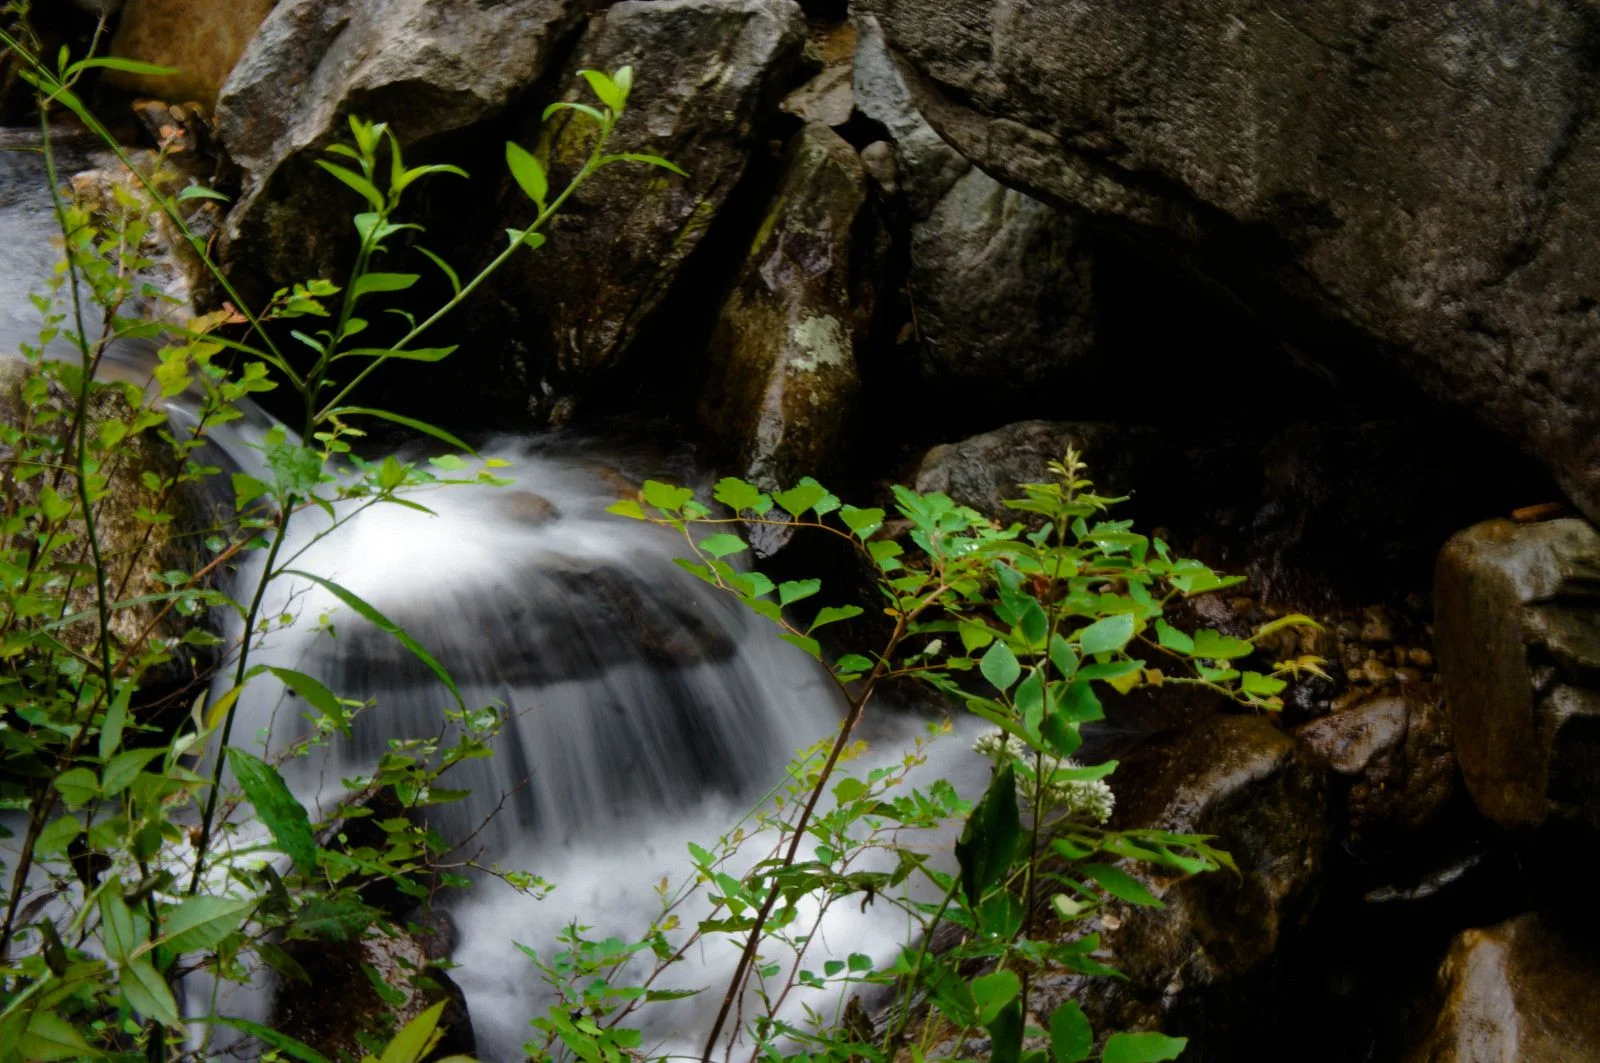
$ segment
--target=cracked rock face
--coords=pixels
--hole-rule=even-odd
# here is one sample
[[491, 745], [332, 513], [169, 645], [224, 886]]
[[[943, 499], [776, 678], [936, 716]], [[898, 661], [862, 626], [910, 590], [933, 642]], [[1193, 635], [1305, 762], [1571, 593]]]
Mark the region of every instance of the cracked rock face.
[[1433, 394], [1458, 404], [1544, 462], [1589, 517], [1600, 518], [1600, 312], [1591, 285], [1600, 268], [1600, 223], [1590, 205], [1600, 199], [1600, 125], [1595, 124], [1600, 13], [1580, 0], [1527, 4], [1328, 0], [1266, 6], [1235, 0], [1125, 4], [1016, 0], [869, 0], [924, 116], [964, 155], [1000, 179], [1047, 200], [1085, 210], [1201, 269], [1257, 308], [1323, 333], [1329, 326], [1395, 358]]
[[1457, 755], [1470, 795], [1485, 816], [1506, 827], [1533, 828], [1553, 816], [1593, 830], [1600, 827], [1600, 532], [1583, 520], [1566, 519], [1525, 526], [1493, 520], [1458, 533], [1441, 551], [1435, 584], [1435, 645], [1449, 703]]

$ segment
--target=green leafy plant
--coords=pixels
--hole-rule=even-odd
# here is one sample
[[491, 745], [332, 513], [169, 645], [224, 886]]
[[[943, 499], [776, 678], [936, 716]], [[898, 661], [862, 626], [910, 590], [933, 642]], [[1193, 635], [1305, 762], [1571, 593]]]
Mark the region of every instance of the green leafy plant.
[[[883, 613], [893, 627], [876, 653], [844, 653], [828, 665], [849, 706], [836, 738], [795, 767], [793, 791], [761, 817], [762, 837], [778, 841], [741, 879], [718, 870], [744, 836], [737, 833], [714, 850], [691, 848], [697, 874], [687, 888], [711, 889], [715, 912], [687, 935], [732, 934], [744, 944], [701, 1052], [707, 1061], [746, 1041], [752, 1059], [786, 1057], [894, 1059], [955, 1052], [975, 1030], [987, 1033], [993, 1060], [1070, 1063], [1092, 1058], [1129, 1063], [1176, 1058], [1185, 1042], [1153, 1032], [1110, 1033], [1099, 1048], [1083, 1010], [1069, 1000], [1049, 1015], [1049, 1030], [1029, 1028], [1035, 976], [1046, 968], [1115, 977], [1089, 922], [1110, 903], [1156, 908], [1171, 880], [1233, 865], [1205, 836], [1108, 828], [1114, 763], [1078, 765], [1083, 727], [1104, 717], [1100, 693], [1150, 684], [1199, 684], [1254, 710], [1273, 711], [1289, 678], [1318, 666], [1314, 659], [1287, 661], [1258, 672], [1238, 667], [1278, 627], [1313, 624], [1306, 616], [1283, 617], [1242, 640], [1207, 628], [1185, 634], [1166, 615], [1177, 600], [1237, 584], [1106, 514], [1117, 500], [1095, 494], [1076, 454], [1068, 453], [1048, 483], [1026, 484], [1008, 506], [1035, 521], [1001, 526], [942, 495], [893, 489], [901, 529], [890, 535], [884, 509], [850, 507], [813, 480], [773, 493], [732, 477], [715, 486], [716, 511], [686, 488], [651, 481], [611, 511], [679, 530], [693, 554], [681, 564], [777, 624], [783, 638], [821, 660], [820, 630], [863, 613], [854, 603], [817, 605], [820, 580], [774, 582], [736, 563], [749, 548], [742, 531], [753, 524], [803, 529], [844, 539], [876, 574]], [[995, 763], [991, 781], [966, 818], [951, 873], [895, 839], [899, 831], [933, 825], [962, 805], [946, 783], [891, 799], [887, 787], [902, 782], [889, 771], [856, 778], [846, 770], [856, 730], [882, 683], [903, 678], [927, 684], [995, 728], [976, 744]], [[820, 976], [802, 965], [811, 934], [797, 924], [804, 900], [880, 902], [915, 876], [934, 887], [938, 900], [896, 899], [920, 927], [920, 943], [880, 970], [865, 956], [829, 961]], [[878, 1027], [840, 1014], [797, 1025], [779, 1014], [790, 987], [829, 980], [894, 986], [897, 1001]], [[896, 858], [889, 871], [862, 873], [853, 864], [872, 847], [884, 847]], [[930, 946], [935, 929], [947, 922], [962, 929], [960, 943], [937, 953]], [[660, 937], [653, 946], [660, 970], [677, 961], [685, 947]], [[780, 943], [798, 958], [786, 972], [769, 958]]]
[[[379, 889], [425, 904], [439, 888], [464, 885], [467, 866], [424, 822], [422, 809], [464, 796], [443, 783], [454, 764], [487, 755], [500, 712], [464, 702], [447, 669], [404, 630], [342, 585], [302, 570], [288, 530], [307, 509], [327, 515], [322, 537], [374, 505], [419, 506], [412, 494], [449, 485], [497, 485], [496, 461], [481, 461], [454, 435], [415, 419], [353, 403], [356, 390], [385, 363], [448, 358], [454, 348], [421, 346], [424, 336], [510, 258], [540, 248], [544, 229], [577, 187], [602, 168], [626, 161], [676, 169], [655, 156], [607, 154], [606, 143], [631, 89], [630, 71], [584, 73], [601, 105], [563, 104], [591, 127], [590, 155], [570, 181], [552, 196], [537, 158], [508, 144], [510, 172], [529, 195], [531, 216], [486, 267], [466, 280], [426, 247], [398, 249], [396, 235], [422, 236], [422, 226], [399, 219], [418, 182], [464, 175], [453, 165], [406, 166], [399, 140], [385, 124], [350, 119], [350, 141], [329, 146], [322, 170], [361, 199], [352, 269], [342, 286], [321, 278], [289, 285], [252, 311], [187, 224], [193, 200], [218, 197], [208, 189], [176, 188], [169, 167], [132, 159], [85, 105], [76, 86], [96, 69], [162, 71], [122, 59], [59, 55], [51, 65], [12, 30], [0, 30], [8, 58], [37, 92], [42, 151], [63, 245], [62, 264], [37, 300], [41, 331], [4, 369], [14, 397], [0, 423], [5, 502], [0, 524], [0, 808], [19, 829], [0, 872], [0, 1061], [143, 1056], [154, 1061], [204, 1055], [214, 1025], [253, 1037], [273, 1051], [315, 1063], [322, 1055], [285, 1034], [207, 1009], [181, 1015], [175, 986], [202, 971], [217, 984], [246, 980], [263, 965], [289, 980], [307, 977], [293, 950], [300, 939], [348, 941], [400, 933], [395, 914], [373, 900]], [[405, 647], [443, 680], [454, 701], [441, 707], [439, 737], [393, 742], [369, 775], [354, 780], [334, 819], [315, 822], [286, 785], [277, 765], [313, 746], [338, 739], [370, 705], [334, 693], [315, 676], [254, 660], [261, 639], [292, 618], [266, 614], [267, 584], [285, 576], [313, 582]], [[156, 295], [145, 281], [157, 219], [192, 249], [231, 301], [225, 310], [178, 325], [148, 321], [135, 308]], [[101, 137], [128, 170], [107, 205], [76, 202], [64, 192], [51, 145], [52, 115], [63, 108]], [[265, 760], [230, 744], [240, 697], [252, 682], [281, 682], [305, 702], [303, 737]], [[278, 426], [261, 441], [259, 469], [224, 472], [206, 445], [212, 433], [241, 417], [241, 402], [274, 388], [290, 388], [304, 414], [297, 433]], [[372, 418], [398, 423], [451, 448], [427, 461], [362, 460], [351, 447]], [[379, 1021], [362, 1035], [378, 1063], [417, 1063], [438, 1039], [439, 1006], [395, 1033]], [[149, 381], [103, 380], [108, 354], [128, 339], [163, 343]], [[448, 278], [451, 296], [425, 316], [399, 304], [421, 276], [395, 265], [404, 253]], [[372, 313], [398, 314], [407, 327], [395, 341], [374, 346], [365, 338]], [[396, 1007], [430, 986], [425, 970], [404, 986], [374, 985]], [[192, 425], [171, 427], [162, 404], [180, 397], [197, 409]], [[195, 501], [222, 477], [232, 502], [222, 514]], [[235, 599], [217, 579], [231, 569], [260, 573]], [[203, 618], [231, 613], [242, 636], [228, 645]], [[154, 713], [175, 698], [193, 699], [189, 713]], [[512, 884], [537, 892], [540, 881], [523, 873]], [[188, 677], [175, 693], [162, 685], [167, 674]], [[305, 351], [279, 347], [280, 330]], [[260, 829], [241, 830], [244, 808]]]

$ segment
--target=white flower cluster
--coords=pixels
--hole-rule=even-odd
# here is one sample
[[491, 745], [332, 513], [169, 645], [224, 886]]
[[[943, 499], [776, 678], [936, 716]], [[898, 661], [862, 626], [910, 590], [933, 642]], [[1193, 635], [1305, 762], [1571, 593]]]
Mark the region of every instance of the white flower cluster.
[[[1115, 805], [1115, 797], [1109, 785], [1103, 780], [1056, 779], [1057, 773], [1081, 767], [1074, 759], [1046, 757], [1043, 764], [1042, 785], [1043, 804], [1061, 810], [1071, 818], [1101, 824], [1109, 820]], [[996, 728], [979, 736], [973, 744], [974, 750], [999, 764], [1011, 761], [1033, 767], [1033, 752], [1022, 739]], [[1021, 783], [1026, 798], [1031, 805], [1039, 795], [1033, 792], [1033, 778], [1025, 777]]]

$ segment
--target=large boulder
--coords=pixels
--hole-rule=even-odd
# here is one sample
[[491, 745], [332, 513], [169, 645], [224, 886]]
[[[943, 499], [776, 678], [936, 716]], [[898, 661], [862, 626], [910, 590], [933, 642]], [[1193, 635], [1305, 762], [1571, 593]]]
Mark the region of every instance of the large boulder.
[[350, 219], [360, 201], [313, 164], [328, 144], [350, 137], [345, 118], [352, 115], [389, 123], [414, 158], [442, 137], [478, 126], [521, 97], [546, 71], [559, 46], [577, 29], [592, 0], [508, 0], [490, 5], [476, 0], [281, 0], [260, 28], [220, 92], [216, 132], [229, 157], [242, 168], [242, 189], [222, 237], [220, 256], [251, 299], [292, 281], [341, 275], [343, 254], [352, 242]]
[[[807, 31], [800, 8], [790, 0], [624, 0], [596, 16], [573, 61], [573, 85], [577, 68], [615, 69], [631, 64], [637, 89], [608, 146], [608, 151], [650, 153], [668, 158], [688, 172], [687, 179], [635, 166], [611, 167], [580, 188], [549, 230], [549, 249], [513, 260], [495, 283], [496, 300], [508, 324], [507, 371], [526, 394], [559, 396], [548, 408], [533, 410], [536, 417], [561, 421], [570, 411], [560, 398], [582, 396], [625, 358], [645, 323], [686, 275], [684, 269], [739, 185], [794, 74]], [[589, 125], [557, 119], [548, 140], [552, 187], [560, 188], [588, 155]], [[527, 198], [507, 178], [499, 211], [511, 225], [526, 220]], [[530, 146], [539, 135], [534, 114], [520, 135]]]
[[870, 332], [882, 258], [875, 214], [868, 199], [865, 174], [855, 150], [825, 126], [813, 122], [796, 135], [787, 152], [781, 186], [718, 320], [710, 346], [710, 376], [702, 397], [699, 416], [738, 473], [767, 487], [788, 486], [807, 474], [826, 477], [840, 469], [860, 390], [857, 357]]
[[1119, 801], [1111, 826], [1206, 834], [1233, 857], [1239, 869], [1186, 878], [1144, 868], [1134, 869], [1166, 906], [1161, 909], [1114, 906], [1101, 917], [1099, 929], [1110, 962], [1127, 976], [1124, 980], [1047, 973], [1038, 980], [1037, 1014], [1048, 1015], [1062, 999], [1078, 999], [1098, 1029], [1170, 1028], [1174, 1014], [1210, 994], [1223, 993], [1265, 970], [1274, 954], [1310, 913], [1320, 886], [1331, 836], [1326, 776], [1307, 750], [1263, 717], [1217, 716], [1169, 739], [1146, 746], [1127, 758], [1111, 783]]
[[887, 50], [880, 27], [871, 16], [858, 16], [854, 79], [857, 110], [886, 130], [893, 150], [896, 189], [904, 198], [910, 218], [908, 291], [912, 304], [920, 372], [933, 392], [970, 408], [976, 402], [1037, 406], [1093, 354], [1095, 347], [1092, 256], [1078, 227], [1062, 210], [1005, 186], [966, 161], [935, 133], [915, 108], [908, 89]]
[[234, 65], [277, 0], [127, 0], [111, 44], [111, 55], [176, 69], [175, 75], [152, 75], [113, 70], [107, 72], [107, 81], [116, 87], [173, 101], [195, 101], [212, 106]]
[[1509, 1063], [1517, 1060], [1544, 1063], [1586, 1063], [1600, 1057], [1600, 1010], [1593, 1005], [1600, 988], [1600, 961], [1575, 946], [1538, 915], [1529, 914], [1491, 928], [1467, 930], [1454, 940], [1439, 972], [1440, 1007], [1426, 1035], [1408, 1057], [1408, 1063]]
[[919, 109], [963, 154], [999, 178], [1036, 196], [1095, 215], [1110, 227], [1197, 267], [1250, 305], [1312, 338], [1335, 332], [1376, 352], [1389, 352], [1435, 395], [1458, 404], [1541, 459], [1589, 517], [1600, 519], [1600, 317], [1588, 280], [1600, 270], [1600, 128], [1594, 121], [1600, 15], [1584, 0], [1523, 4], [1395, 0], [1322, 0], [1285, 7], [1232, 0], [1062, 4], [1051, 0], [867, 0], [910, 78]]
[[1453, 536], [1440, 553], [1435, 586], [1435, 647], [1449, 702], [1457, 755], [1471, 796], [1485, 816], [1506, 827], [1534, 828], [1553, 815], [1570, 824], [1600, 829], [1600, 530], [1577, 518], [1526, 525], [1491, 520]]

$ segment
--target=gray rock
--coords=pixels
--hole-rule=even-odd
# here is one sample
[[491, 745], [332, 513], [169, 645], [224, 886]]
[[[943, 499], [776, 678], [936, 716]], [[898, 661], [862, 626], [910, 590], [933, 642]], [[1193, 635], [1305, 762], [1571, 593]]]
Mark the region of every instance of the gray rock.
[[1328, 0], [1288, 7], [1224, 0], [1130, 4], [1059, 3], [1054, 0], [866, 0], [906, 69], [919, 110], [968, 158], [1014, 187], [1105, 219], [1201, 269], [1259, 309], [1338, 324], [1394, 356], [1434, 395], [1457, 404], [1543, 461], [1587, 515], [1600, 520], [1600, 317], [1589, 282], [1600, 270], [1593, 206], [1600, 198], [1600, 126], [1591, 121], [1597, 96], [1596, 12], [1582, 0], [1527, 4]]
[[[689, 172], [687, 179], [633, 166], [608, 168], [576, 193], [549, 233], [551, 245], [547, 252], [515, 258], [494, 285], [514, 342], [525, 354], [526, 390], [579, 396], [625, 358], [643, 323], [662, 302], [743, 177], [763, 129], [789, 84], [805, 40], [805, 21], [792, 0], [626, 0], [597, 15], [572, 65], [610, 70], [632, 64], [638, 88], [610, 143], [609, 151], [654, 153], [669, 158]], [[587, 154], [587, 132], [557, 122], [549, 144], [553, 187], [559, 187]], [[501, 212], [510, 225], [526, 216], [526, 199], [507, 179]], [[524, 128], [522, 142], [531, 144], [538, 131]]]
[[1600, 963], [1576, 949], [1536, 914], [1528, 914], [1491, 928], [1467, 930], [1456, 937], [1439, 971], [1440, 1007], [1427, 1034], [1407, 1058], [1408, 1063], [1504, 1063], [1518, 1059], [1543, 1063], [1586, 1063], [1600, 1057], [1600, 1011], [1594, 1007], [1595, 994], [1600, 990]]
[[1600, 659], [1600, 532], [1580, 519], [1566, 519], [1528, 525], [1492, 520], [1453, 536], [1440, 554], [1435, 583], [1435, 635], [1437, 660], [1450, 705], [1457, 754], [1470, 795], [1487, 818], [1507, 827], [1535, 827], [1552, 815], [1600, 829], [1600, 686], [1595, 682]]
[[221, 257], [255, 299], [284, 284], [311, 276], [337, 276], [341, 251], [349, 247], [353, 202], [337, 182], [313, 166], [323, 146], [350, 136], [344, 120], [351, 114], [389, 123], [405, 145], [424, 148], [433, 138], [471, 128], [500, 112], [544, 74], [561, 39], [577, 28], [590, 0], [507, 0], [489, 5], [475, 0], [282, 0], [266, 19], [221, 90], [216, 129], [225, 151], [243, 170], [243, 190], [222, 234]]
[[1121, 829], [1144, 828], [1214, 835], [1214, 844], [1231, 853], [1241, 873], [1219, 872], [1184, 879], [1143, 867], [1131, 868], [1166, 905], [1163, 909], [1112, 906], [1099, 928], [1110, 962], [1127, 976], [1126, 981], [1050, 973], [1039, 977], [1036, 1013], [1044, 1016], [1068, 996], [1078, 999], [1097, 1029], [1161, 1028], [1186, 995], [1224, 986], [1257, 970], [1309, 913], [1318, 891], [1331, 838], [1326, 777], [1305, 749], [1263, 717], [1217, 716], [1166, 741], [1144, 747], [1126, 759], [1111, 783], [1119, 804], [1111, 826]]
[[1296, 734], [1331, 771], [1344, 798], [1348, 845], [1360, 848], [1377, 840], [1392, 841], [1430, 825], [1458, 791], [1459, 777], [1452, 750], [1447, 710], [1431, 685], [1414, 684], [1397, 693], [1381, 694], [1312, 721], [1300, 727]]
[[812, 123], [797, 135], [787, 151], [781, 185], [733, 291], [723, 308], [711, 342], [711, 373], [699, 415], [740, 474], [763, 485], [789, 487], [802, 475], [827, 476], [839, 467], [860, 388], [856, 357], [868, 331], [879, 278], [875, 221], [868, 203], [865, 172], [854, 149], [826, 127]]
[[1123, 493], [1139, 481], [1139, 472], [1158, 452], [1159, 438], [1154, 430], [1142, 427], [1085, 422], [1025, 421], [932, 449], [923, 457], [913, 481], [918, 492], [938, 491], [995, 519], [1010, 521], [1018, 516], [1003, 505], [1005, 499], [1019, 497], [1018, 483], [1050, 481], [1049, 464], [1062, 459], [1069, 446], [1076, 449], [1087, 465], [1087, 475], [1103, 493]]
[[921, 370], [935, 391], [970, 404], [977, 394], [992, 402], [1037, 396], [1041, 390], [1061, 385], [1095, 348], [1092, 258], [1074, 222], [1064, 212], [1005, 186], [968, 164], [934, 132], [915, 108], [908, 89], [885, 46], [880, 28], [871, 16], [858, 16], [855, 84], [858, 109], [889, 131], [895, 151], [899, 189], [911, 213], [909, 291], [914, 307]]

